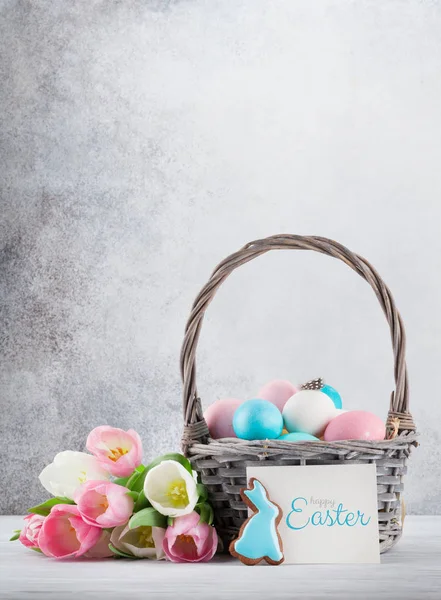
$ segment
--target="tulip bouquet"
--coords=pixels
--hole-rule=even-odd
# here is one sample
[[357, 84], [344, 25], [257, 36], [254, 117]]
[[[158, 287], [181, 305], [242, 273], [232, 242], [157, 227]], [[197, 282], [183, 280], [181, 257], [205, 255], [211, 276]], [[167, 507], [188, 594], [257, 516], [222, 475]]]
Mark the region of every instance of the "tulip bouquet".
[[175, 562], [206, 562], [214, 556], [218, 543], [217, 533], [213, 525], [213, 510], [207, 499], [207, 491], [197, 478], [197, 474], [184, 456], [174, 453], [158, 457], [148, 465], [142, 465], [142, 441], [134, 430], [125, 430], [100, 425], [89, 434], [86, 445], [88, 453], [69, 451], [59, 452], [51, 464], [45, 467], [39, 477], [41, 483], [53, 497], [29, 510], [22, 530], [16, 530], [11, 540], [18, 540], [27, 547], [54, 558], [98, 558], [111, 557], [165, 559]]

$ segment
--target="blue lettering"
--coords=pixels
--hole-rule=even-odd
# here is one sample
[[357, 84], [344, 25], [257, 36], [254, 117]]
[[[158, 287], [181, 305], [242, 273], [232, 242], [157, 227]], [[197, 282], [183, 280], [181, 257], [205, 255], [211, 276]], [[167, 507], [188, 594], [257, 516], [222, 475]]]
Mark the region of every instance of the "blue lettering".
[[358, 515], [360, 518], [360, 522], [362, 526], [364, 526], [368, 525], [371, 520], [371, 517], [368, 518], [366, 522], [363, 521], [364, 513], [360, 513], [360, 511], [358, 511]]
[[[286, 517], [286, 524], [290, 529], [298, 531], [304, 529], [310, 524], [315, 527], [320, 526], [334, 527], [335, 525], [353, 527], [358, 524], [362, 526], [366, 526], [371, 522], [371, 517], [366, 518], [364, 513], [358, 510], [357, 513], [351, 512], [344, 508], [342, 503], [338, 504], [337, 509], [322, 511], [318, 510], [305, 520], [306, 516], [301, 516], [304, 510], [309, 504], [307, 499], [303, 497], [297, 497], [292, 502], [291, 506], [292, 510]], [[296, 515], [299, 515], [299, 527], [293, 524]]]
[[[319, 511], [317, 511], [313, 513], [311, 520], [312, 525], [314, 526], [323, 525], [322, 521], [321, 520], [321, 512]], [[318, 523], [317, 520], [315, 517], [318, 517]]]
[[[358, 518], [358, 516], [356, 519], [354, 513], [351, 512], [350, 511], [346, 517], [345, 522], [349, 527], [352, 527], [357, 524]], [[354, 519], [355, 517], [355, 521], [354, 523]]]
[[330, 527], [334, 526], [336, 522], [333, 518], [330, 511], [328, 509], [327, 514], [327, 520], [329, 520], [329, 524], [328, 522], [327, 526]]
[[344, 504], [340, 503], [337, 508], [336, 513], [336, 520], [338, 524], [338, 525], [343, 526], [345, 523], [344, 517], [342, 522], [340, 519], [340, 515], [341, 517], [342, 513], [348, 512], [347, 509], [343, 509], [343, 505]]
[[290, 521], [291, 519], [291, 515], [294, 513], [302, 513], [303, 509], [299, 507], [297, 509], [296, 505], [296, 501], [303, 501], [306, 507], [308, 505], [308, 501], [303, 497], [298, 497], [293, 500], [291, 505], [292, 509], [292, 510], [288, 515], [286, 519], [286, 523], [289, 528], [295, 530], [299, 530], [303, 529], [308, 525], [310, 521], [309, 516], [305, 524], [300, 527], [296, 527], [292, 525]]

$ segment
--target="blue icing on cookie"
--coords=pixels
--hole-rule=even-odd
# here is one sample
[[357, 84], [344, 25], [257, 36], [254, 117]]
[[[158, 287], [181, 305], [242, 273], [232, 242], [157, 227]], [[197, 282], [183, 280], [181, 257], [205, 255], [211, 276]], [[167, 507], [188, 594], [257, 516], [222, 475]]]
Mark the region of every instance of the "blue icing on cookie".
[[258, 480], [254, 480], [252, 489], [245, 490], [244, 494], [251, 500], [257, 511], [246, 523], [239, 538], [234, 543], [234, 551], [244, 557], [253, 560], [257, 560], [266, 557], [275, 562], [280, 562], [283, 558], [276, 526], [276, 520], [279, 515], [279, 507], [269, 500], [265, 488]]

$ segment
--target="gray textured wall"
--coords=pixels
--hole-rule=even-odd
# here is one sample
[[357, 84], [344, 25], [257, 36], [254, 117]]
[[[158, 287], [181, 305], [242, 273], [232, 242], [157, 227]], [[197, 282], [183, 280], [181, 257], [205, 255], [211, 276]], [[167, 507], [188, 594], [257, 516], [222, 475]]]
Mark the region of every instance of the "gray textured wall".
[[[422, 434], [421, 447], [414, 453], [405, 496], [410, 512], [441, 513], [440, 363], [441, 359], [441, 115], [441, 3], [417, 1], [280, 0], [148, 2], [144, 0], [108, 1], [0, 0], [1, 194], [1, 457], [1, 512], [20, 512], [43, 496], [35, 476], [59, 449], [81, 449], [89, 429], [103, 423], [137, 428], [143, 436], [147, 457], [178, 447], [181, 423], [178, 359], [184, 325], [192, 300], [216, 263], [248, 240], [279, 232], [314, 233], [335, 238], [372, 260], [393, 291], [407, 326], [412, 411]], [[223, 395], [253, 396], [261, 384], [274, 376], [300, 380], [321, 374], [342, 392], [347, 407], [370, 409], [385, 417], [393, 380], [390, 341], [383, 315], [370, 288], [343, 264], [310, 253], [272, 253], [238, 271], [220, 291], [207, 316], [199, 351], [199, 385], [205, 404]]]

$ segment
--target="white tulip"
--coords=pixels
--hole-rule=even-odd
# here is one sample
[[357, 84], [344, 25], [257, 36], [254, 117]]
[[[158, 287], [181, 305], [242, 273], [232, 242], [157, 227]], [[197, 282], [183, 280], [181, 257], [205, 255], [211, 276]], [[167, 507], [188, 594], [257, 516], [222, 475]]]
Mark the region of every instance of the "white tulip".
[[112, 544], [116, 549], [139, 558], [143, 558], [160, 560], [166, 557], [163, 549], [163, 541], [165, 534], [165, 529], [158, 527], [142, 526], [132, 529], [124, 525], [115, 527], [112, 532], [110, 540]]
[[191, 475], [188, 470], [178, 462], [173, 460], [165, 460], [150, 470], [147, 474], [144, 484], [144, 492], [146, 497], [154, 508], [160, 513], [166, 516], [177, 517], [191, 513], [198, 501], [197, 482], [197, 475], [194, 471]]
[[89, 480], [110, 480], [110, 474], [104, 469], [100, 465], [99, 461], [93, 456], [87, 453], [71, 451], [63, 451], [56, 455], [53, 462], [45, 467], [39, 475], [40, 482], [49, 493], [55, 496], [60, 496], [72, 499], [75, 491], [84, 483]]

